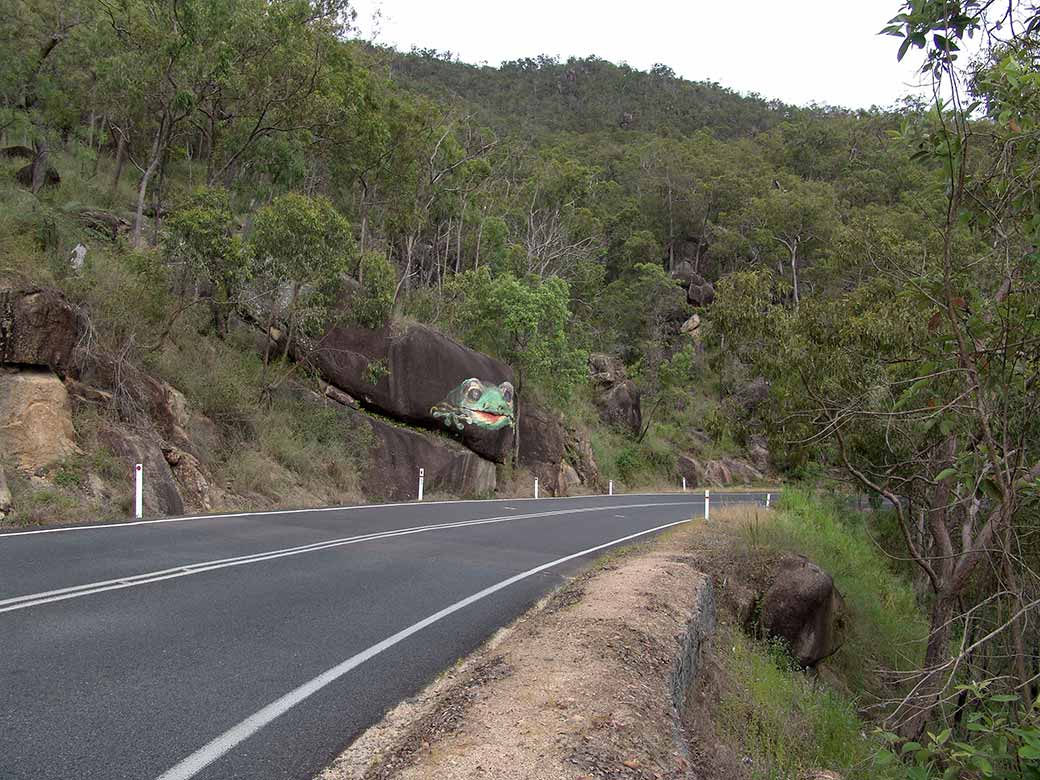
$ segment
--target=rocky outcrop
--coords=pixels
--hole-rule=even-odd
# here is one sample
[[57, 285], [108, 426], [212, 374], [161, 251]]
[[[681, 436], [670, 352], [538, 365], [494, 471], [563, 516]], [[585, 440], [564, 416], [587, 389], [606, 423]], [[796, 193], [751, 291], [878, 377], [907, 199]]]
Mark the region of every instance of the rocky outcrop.
[[345, 410], [367, 424], [373, 435], [373, 441], [369, 451], [369, 463], [364, 473], [363, 490], [369, 497], [393, 500], [416, 499], [419, 468], [424, 468], [426, 494], [442, 493], [460, 496], [485, 497], [494, 493], [497, 483], [495, 463], [484, 459], [450, 439], [406, 428], [394, 426], [363, 413]]
[[[327, 382], [369, 407], [405, 422], [449, 432], [443, 419], [434, 416], [432, 409], [443, 401], [467, 379], [474, 378], [496, 385], [514, 380], [512, 370], [506, 365], [488, 356], [470, 349], [433, 329], [420, 325], [409, 325], [398, 331], [393, 323], [378, 330], [344, 326], [331, 328], [309, 358]], [[466, 423], [461, 430], [451, 429], [469, 449], [486, 458], [503, 462], [512, 448], [512, 427], [490, 430]]]
[[830, 575], [806, 557], [798, 555], [785, 555], [776, 565], [772, 573], [772, 583], [762, 599], [760, 625], [767, 636], [783, 640], [793, 658], [806, 667], [813, 666], [834, 653], [844, 641], [845, 617], [844, 602]]
[[759, 471], [764, 473], [769, 470], [771, 460], [771, 456], [766, 438], [762, 436], [755, 435], [750, 437], [746, 444], [746, 450], [753, 466]]
[[641, 415], [640, 394], [633, 381], [627, 378], [623, 364], [617, 359], [603, 353], [594, 353], [589, 356], [590, 378], [595, 389], [594, 402], [604, 423], [627, 429], [634, 434], [640, 433], [642, 421]]
[[519, 421], [519, 462], [530, 470], [539, 480], [540, 488], [545, 495], [566, 496], [583, 485], [591, 489], [597, 489], [601, 480], [588, 437], [579, 428], [566, 426], [561, 415], [532, 405], [525, 405], [521, 410]]
[[143, 510], [147, 516], [184, 514], [185, 508], [174, 475], [159, 444], [155, 441], [142, 435], [108, 427], [98, 433], [98, 442], [105, 446], [127, 466], [127, 485], [131, 484], [130, 480], [131, 470], [135, 464], [143, 464]]
[[709, 305], [714, 301], [715, 295], [714, 285], [698, 273], [691, 262], [684, 260], [676, 264], [671, 273], [672, 278], [687, 290], [687, 300], [691, 305], [700, 307]]
[[698, 486], [725, 487], [735, 485], [746, 485], [759, 483], [765, 480], [764, 474], [749, 464], [739, 459], [727, 458], [703, 460], [690, 453], [684, 453], [677, 458], [677, 469], [679, 476], [685, 478], [689, 487]]
[[213, 481], [200, 461], [194, 455], [175, 447], [168, 446], [160, 448], [175, 480], [178, 494], [185, 509], [192, 512], [210, 512], [220, 503], [221, 492], [213, 485]]
[[603, 486], [603, 480], [596, 462], [588, 432], [576, 426], [566, 426], [567, 438], [565, 447], [568, 463], [575, 471], [582, 485], [588, 489], [595, 491], [601, 490]]
[[76, 444], [69, 399], [65, 386], [57, 376], [47, 369], [28, 369], [20, 371], [5, 369], [0, 372], [0, 450], [20, 469], [28, 473], [36, 473], [80, 451]]
[[0, 289], [0, 364], [48, 367], [61, 374], [68, 369], [82, 331], [81, 317], [78, 311], [59, 291], [48, 288], [36, 288], [16, 289]]
[[709, 282], [699, 275], [695, 275], [695, 278], [691, 280], [687, 288], [687, 299], [688, 303], [694, 306], [701, 307], [707, 306], [714, 302], [715, 296], [715, 290], [713, 284]]

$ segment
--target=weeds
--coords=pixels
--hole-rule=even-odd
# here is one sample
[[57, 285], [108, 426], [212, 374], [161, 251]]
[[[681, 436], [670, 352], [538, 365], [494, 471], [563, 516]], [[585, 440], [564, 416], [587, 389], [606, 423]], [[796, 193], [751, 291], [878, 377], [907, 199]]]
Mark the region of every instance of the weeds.
[[717, 714], [717, 725], [731, 741], [739, 741], [743, 753], [750, 759], [749, 772], [752, 778], [795, 778], [808, 769], [831, 769], [842, 773], [847, 779], [879, 777], [870, 760], [881, 745], [878, 740], [866, 734], [851, 702], [835, 692], [817, 684], [801, 672], [783, 647], [756, 642], [731, 626], [723, 626], [718, 636], [717, 655], [724, 675], [724, 686]]

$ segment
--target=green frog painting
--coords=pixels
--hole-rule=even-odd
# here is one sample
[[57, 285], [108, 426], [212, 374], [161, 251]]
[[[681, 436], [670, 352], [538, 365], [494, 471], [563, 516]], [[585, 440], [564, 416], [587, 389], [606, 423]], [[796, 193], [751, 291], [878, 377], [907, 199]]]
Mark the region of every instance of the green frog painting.
[[431, 413], [435, 418], [443, 420], [445, 427], [462, 431], [465, 425], [473, 425], [486, 430], [497, 430], [514, 425], [515, 420], [514, 401], [514, 389], [511, 383], [505, 382], [498, 385], [475, 378], [471, 378], [464, 381], [449, 393], [445, 399], [431, 408]]

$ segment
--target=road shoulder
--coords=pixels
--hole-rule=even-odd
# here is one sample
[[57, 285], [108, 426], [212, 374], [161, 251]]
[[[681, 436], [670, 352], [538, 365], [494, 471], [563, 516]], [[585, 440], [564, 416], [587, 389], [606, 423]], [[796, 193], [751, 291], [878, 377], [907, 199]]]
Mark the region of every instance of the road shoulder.
[[428, 687], [423, 693], [391, 710], [383, 721], [364, 733], [320, 776], [320, 780], [453, 779], [479, 777], [524, 779], [610, 777], [680, 778], [689, 776], [691, 760], [676, 704], [683, 709], [693, 704], [686, 696], [691, 665], [695, 667], [714, 620], [711, 581], [697, 569], [690, 543], [696, 527], [685, 526], [652, 542], [607, 556], [589, 571], [548, 598]]

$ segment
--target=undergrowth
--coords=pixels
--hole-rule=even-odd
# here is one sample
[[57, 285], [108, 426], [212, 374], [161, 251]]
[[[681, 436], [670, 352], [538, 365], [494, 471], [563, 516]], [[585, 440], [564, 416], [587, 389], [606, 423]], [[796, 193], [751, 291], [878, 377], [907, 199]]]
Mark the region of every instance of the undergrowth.
[[871, 759], [882, 745], [862, 723], [851, 700], [812, 679], [796, 668], [780, 647], [753, 640], [733, 626], [722, 626], [717, 637], [717, 657], [723, 671], [725, 682], [717, 713], [717, 727], [732, 740], [739, 742], [751, 777], [772, 780], [801, 777], [809, 769], [826, 769], [840, 772], [848, 780], [878, 777]]
[[840, 503], [840, 499], [823, 497], [803, 489], [787, 488], [782, 495], [775, 516], [756, 531], [756, 542], [777, 550], [804, 554], [832, 575], [850, 613], [848, 637], [844, 645], [828, 662], [853, 690], [864, 690], [879, 695], [884, 693], [885, 672], [915, 667], [922, 653], [928, 625], [918, 606], [912, 586], [905, 578], [893, 571], [889, 561], [874, 543], [865, 525], [865, 516]]

